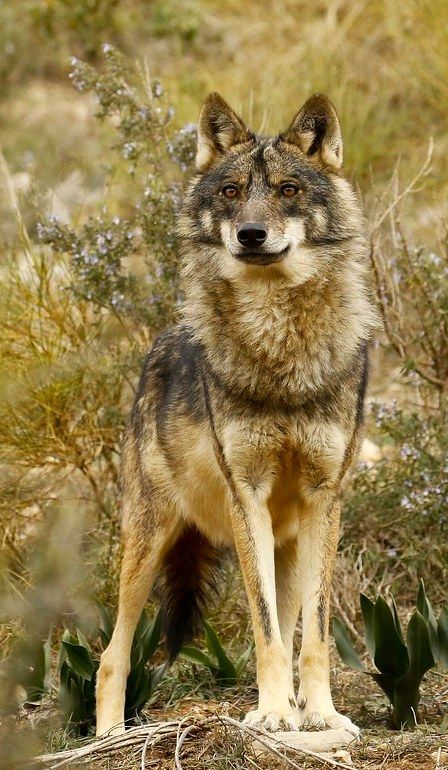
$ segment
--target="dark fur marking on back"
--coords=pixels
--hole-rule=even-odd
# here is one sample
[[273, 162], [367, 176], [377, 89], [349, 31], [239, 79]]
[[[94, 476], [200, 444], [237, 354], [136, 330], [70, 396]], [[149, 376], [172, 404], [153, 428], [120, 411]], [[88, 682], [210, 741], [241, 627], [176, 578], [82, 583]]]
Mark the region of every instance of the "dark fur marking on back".
[[169, 426], [170, 419], [177, 414], [183, 414], [199, 422], [205, 419], [206, 415], [204, 405], [200, 378], [202, 349], [199, 343], [193, 341], [186, 327], [178, 327], [175, 334], [166, 335], [167, 345], [160, 358], [154, 362], [153, 369], [157, 382], [157, 402], [155, 416], [155, 421], [158, 440], [163, 450], [169, 454], [167, 437], [170, 433]]
[[359, 359], [361, 365], [360, 369], [358, 385], [358, 393], [355, 422], [352, 434], [345, 451], [337, 483], [339, 486], [342, 480], [352, 461], [357, 442], [358, 435], [363, 422], [364, 413], [364, 405], [365, 395], [368, 383], [368, 349], [367, 342], [364, 342], [363, 346], [360, 348]]

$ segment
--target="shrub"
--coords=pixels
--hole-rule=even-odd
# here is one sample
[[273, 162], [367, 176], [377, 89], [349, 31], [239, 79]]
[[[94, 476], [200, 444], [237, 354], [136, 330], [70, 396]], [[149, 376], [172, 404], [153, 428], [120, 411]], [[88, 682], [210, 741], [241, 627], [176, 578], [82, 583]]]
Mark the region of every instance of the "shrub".
[[229, 686], [234, 686], [241, 676], [248, 662], [254, 646], [250, 645], [239, 657], [235, 662], [231, 660], [226, 651], [215, 630], [206, 620], [204, 623], [204, 632], [206, 645], [209, 655], [194, 646], [184, 646], [180, 652], [180, 656], [193, 663], [207, 667], [212, 673], [219, 685], [224, 687]]
[[338, 651], [343, 661], [352, 668], [368, 673], [379, 685], [388, 697], [393, 709], [393, 723], [397, 729], [414, 726], [417, 721], [421, 682], [426, 672], [438, 662], [448, 667], [448, 610], [444, 607], [437, 622], [431, 605], [426, 595], [423, 581], [421, 581], [417, 601], [417, 606], [409, 622], [405, 642], [395, 601], [392, 596], [392, 610], [383, 596], [379, 596], [374, 603], [364, 595], [360, 595], [361, 608], [364, 621], [364, 630], [366, 647], [375, 664], [377, 672], [368, 672], [358, 656], [350, 640], [347, 629], [339, 618], [333, 618], [332, 629]]
[[[59, 692], [59, 703], [71, 729], [81, 735], [86, 735], [95, 720], [95, 696], [96, 676], [100, 660], [94, 656], [90, 646], [81, 631], [77, 628], [75, 637], [66, 629], [62, 638], [59, 660], [60, 683]], [[135, 718], [149, 699], [161, 680], [166, 668], [165, 664], [151, 668], [147, 665], [156, 651], [160, 638], [162, 621], [160, 611], [155, 617], [153, 621], [149, 621], [145, 611], [143, 611], [134, 635], [131, 654], [131, 666], [126, 688], [125, 719], [129, 720]], [[97, 630], [105, 648], [109, 643], [113, 628], [109, 613], [101, 607], [102, 627]]]
[[393, 179], [394, 199], [378, 217], [372, 233], [372, 259], [378, 299], [384, 322], [382, 368], [399, 363], [401, 374], [398, 385], [398, 400], [386, 400], [387, 396], [371, 404], [370, 429], [382, 445], [384, 458], [374, 469], [363, 468], [356, 474], [346, 507], [347, 515], [343, 543], [366, 543], [365, 565], [370, 576], [381, 569], [404, 589], [416, 575], [431, 581], [434, 590], [445, 585], [448, 578], [448, 542], [438, 534], [446, 528], [448, 497], [448, 243], [446, 227], [442, 222], [434, 246], [413, 244], [403, 226], [401, 208], [406, 197], [429, 171], [432, 151], [430, 145], [427, 158], [420, 171], [404, 191], [399, 193], [397, 177]]
[[[117, 133], [117, 142], [114, 149], [120, 154], [128, 179], [123, 182], [130, 198], [134, 197], [129, 218], [123, 219], [108, 212], [105, 205], [101, 214], [86, 223], [77, 231], [54, 220], [40, 225], [39, 232], [42, 242], [50, 244], [55, 252], [69, 257], [73, 279], [70, 285], [73, 295], [88, 300], [97, 309], [106, 308], [115, 315], [155, 328], [165, 325], [173, 316], [179, 297], [174, 225], [183, 177], [194, 156], [195, 126], [189, 125], [179, 131], [172, 129], [173, 106], [167, 105], [161, 81], [148, 81], [135, 86], [136, 74], [127, 67], [121, 54], [110, 45], [104, 45], [105, 71], [101, 73], [85, 63], [73, 58], [73, 83], [80, 91], [93, 93], [99, 104], [98, 118], [113, 118]], [[125, 261], [132, 255], [134, 263], [141, 261], [145, 267], [133, 273], [125, 268]]]
[[448, 577], [448, 543], [440, 535], [447, 525], [448, 485], [448, 435], [445, 422], [438, 412], [399, 407], [396, 403], [373, 403], [371, 409], [372, 417], [384, 449], [384, 458], [373, 469], [360, 467], [353, 479], [352, 487], [346, 502], [342, 546], [358, 542], [367, 545], [364, 555], [364, 566], [368, 574], [372, 575], [382, 570], [405, 591], [416, 575], [431, 581], [435, 591], [442, 592]]

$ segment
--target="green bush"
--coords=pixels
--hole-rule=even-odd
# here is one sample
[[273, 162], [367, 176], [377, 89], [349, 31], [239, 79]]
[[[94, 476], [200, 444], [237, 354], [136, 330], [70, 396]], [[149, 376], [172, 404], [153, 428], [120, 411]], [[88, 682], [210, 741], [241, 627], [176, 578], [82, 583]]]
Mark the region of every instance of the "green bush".
[[448, 435], [446, 423], [439, 411], [409, 410], [392, 403], [387, 404], [373, 403], [371, 410], [379, 438], [383, 445], [384, 457], [374, 468], [360, 467], [353, 479], [352, 488], [346, 500], [342, 546], [352, 543], [366, 543], [368, 547], [364, 555], [364, 566], [368, 575], [383, 568], [395, 578], [403, 591], [417, 575], [429, 581], [440, 597], [448, 578], [448, 541], [439, 535], [447, 526], [448, 486]]
[[[59, 690], [59, 703], [71, 730], [81, 735], [87, 734], [95, 719], [95, 698], [96, 676], [99, 665], [99, 658], [94, 655], [90, 646], [81, 631], [77, 629], [75, 638], [67, 629], [62, 638], [59, 659], [60, 685]], [[160, 682], [166, 669], [165, 663], [151, 668], [148, 665], [156, 650], [160, 639], [162, 622], [160, 610], [151, 623], [143, 610], [135, 632], [131, 652], [131, 666], [126, 688], [125, 719], [128, 721], [136, 717], [149, 699]], [[112, 634], [113, 626], [108, 611], [101, 607], [102, 625], [98, 630], [104, 648], [108, 645]]]
[[218, 683], [222, 687], [233, 686], [237, 683], [243, 672], [248, 662], [253, 649], [253, 645], [251, 645], [241, 654], [237, 660], [233, 662], [228, 655], [214, 628], [208, 622], [204, 621], [204, 632], [206, 645], [208, 653], [202, 651], [194, 646], [184, 646], [180, 653], [181, 657], [193, 663], [204, 666], [210, 670]]
[[379, 685], [388, 697], [393, 709], [393, 721], [395, 728], [412, 727], [417, 723], [421, 682], [426, 672], [438, 663], [448, 669], [448, 610], [444, 607], [437, 622], [431, 605], [426, 595], [423, 581], [421, 581], [417, 600], [417, 606], [409, 622], [405, 641], [395, 601], [392, 596], [392, 609], [381, 595], [373, 602], [362, 593], [360, 597], [361, 609], [363, 617], [366, 648], [374, 662], [377, 672], [368, 672], [351, 643], [348, 631], [343, 622], [337, 618], [333, 618], [332, 629], [338, 651], [342, 659], [347, 665], [356, 670], [368, 673]]
[[[175, 245], [175, 214], [180, 198], [180, 185], [194, 158], [195, 126], [189, 125], [178, 131], [172, 127], [174, 108], [166, 103], [163, 86], [159, 81], [142, 81], [127, 67], [123, 58], [112, 45], [104, 45], [105, 71], [100, 73], [88, 64], [73, 59], [72, 83], [80, 90], [93, 93], [99, 104], [98, 118], [114, 118], [118, 141], [114, 147], [124, 168], [124, 184], [131, 200], [129, 217], [124, 219], [109, 213], [105, 205], [101, 214], [82, 225], [78, 231], [55, 220], [41, 224], [39, 230], [41, 241], [52, 246], [53, 252], [69, 257], [73, 278], [70, 287], [75, 297], [86, 299], [96, 308], [106, 308], [115, 315], [155, 328], [165, 325], [172, 318], [179, 300], [177, 257]], [[124, 261], [132, 255], [134, 262], [141, 260], [145, 269], [134, 272], [125, 269]]]

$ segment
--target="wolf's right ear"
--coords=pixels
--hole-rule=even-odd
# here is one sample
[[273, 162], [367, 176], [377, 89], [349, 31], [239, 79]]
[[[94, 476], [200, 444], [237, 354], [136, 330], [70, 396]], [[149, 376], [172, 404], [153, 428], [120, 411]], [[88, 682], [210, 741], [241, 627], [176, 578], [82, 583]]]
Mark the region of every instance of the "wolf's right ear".
[[300, 147], [303, 152], [310, 157], [316, 157], [323, 165], [337, 171], [342, 167], [343, 155], [342, 135], [339, 120], [335, 109], [330, 99], [325, 94], [317, 94], [310, 97], [305, 103], [287, 130], [279, 136], [282, 140]]
[[218, 93], [212, 92], [207, 98], [201, 110], [198, 123], [198, 140], [196, 160], [197, 170], [201, 172], [210, 167], [215, 159], [229, 151], [232, 146], [250, 141], [254, 136], [246, 127], [242, 121]]

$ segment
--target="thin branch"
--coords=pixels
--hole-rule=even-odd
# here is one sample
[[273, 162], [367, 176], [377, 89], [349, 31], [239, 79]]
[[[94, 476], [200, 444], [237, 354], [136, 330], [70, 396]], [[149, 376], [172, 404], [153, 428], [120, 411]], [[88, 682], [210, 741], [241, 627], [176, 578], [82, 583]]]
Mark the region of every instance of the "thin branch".
[[[90, 756], [99, 756], [116, 751], [122, 751], [135, 746], [141, 747], [141, 769], [145, 768], [147, 749], [159, 740], [169, 738], [175, 740], [174, 756], [176, 770], [182, 770], [180, 755], [182, 746], [186, 738], [192, 731], [210, 727], [212, 725], [227, 725], [257, 741], [273, 754], [281, 758], [283, 762], [296, 770], [301, 770], [301, 766], [283, 752], [287, 750], [311, 757], [324, 765], [345, 770], [353, 770], [353, 766], [347, 764], [299, 746], [291, 746], [278, 738], [254, 727], [247, 726], [225, 715], [220, 716], [216, 715], [194, 722], [180, 732], [182, 726], [189, 717], [177, 721], [163, 722], [129, 729], [124, 734], [117, 736], [106, 736], [74, 749], [64, 751], [52, 754], [38, 756], [36, 760], [48, 766], [49, 770], [55, 770], [74, 761], [80, 761]], [[321, 731], [318, 738], [322, 737]]]
[[[197, 729], [197, 725], [194, 724], [187, 727], [180, 734], [181, 721], [178, 728], [176, 740], [175, 755], [175, 764], [176, 770], [184, 770], [180, 761], [180, 752], [183, 744], [188, 734]], [[141, 769], [144, 770], [144, 768]]]
[[297, 770], [302, 770], [300, 766], [290, 758], [283, 754], [272, 745], [273, 742], [285, 749], [296, 751], [312, 758], [319, 762], [338, 768], [343, 768], [349, 770], [354, 770], [353, 765], [349, 765], [330, 758], [324, 757], [320, 754], [304, 748], [296, 746], [290, 746], [286, 743], [275, 737], [275, 735], [269, 736], [266, 732], [254, 727], [250, 727], [227, 716], [215, 717], [215, 718], [231, 725], [241, 731], [246, 733], [263, 745], [273, 753], [278, 756], [285, 762]]
[[401, 193], [397, 195], [380, 217], [373, 227], [371, 232], [371, 236], [378, 230], [389, 215], [397, 206], [414, 188], [420, 179], [429, 172], [434, 150], [434, 141], [432, 137], [429, 138], [428, 149], [426, 158], [423, 164], [415, 176]]

